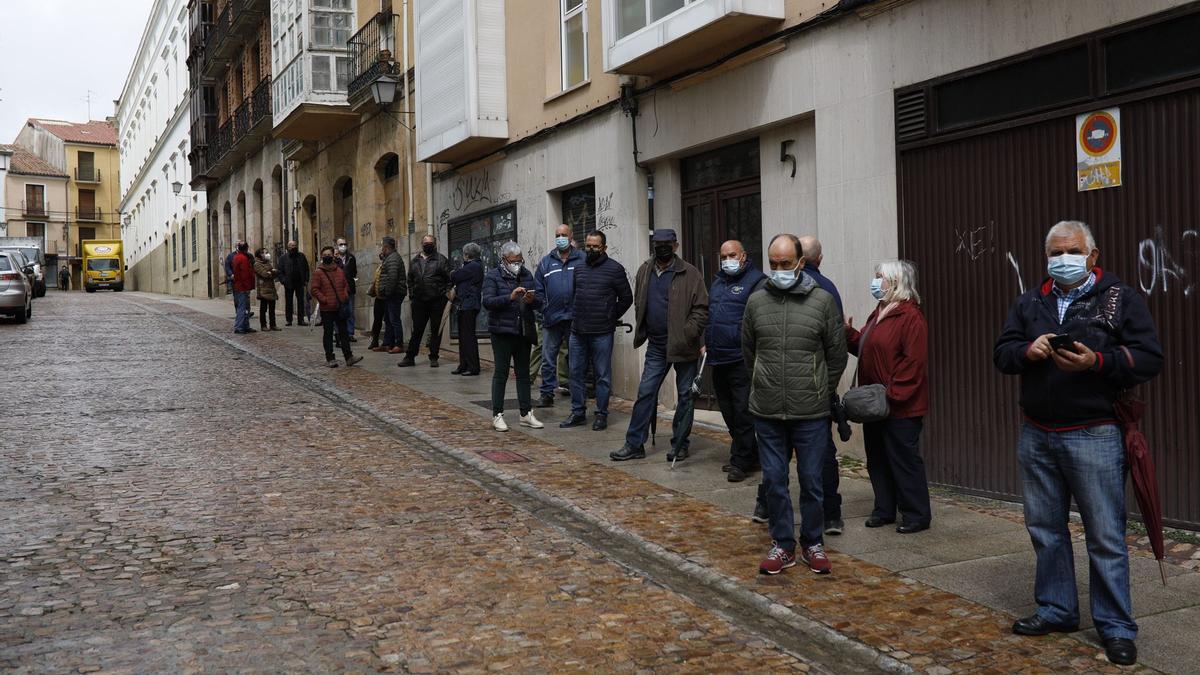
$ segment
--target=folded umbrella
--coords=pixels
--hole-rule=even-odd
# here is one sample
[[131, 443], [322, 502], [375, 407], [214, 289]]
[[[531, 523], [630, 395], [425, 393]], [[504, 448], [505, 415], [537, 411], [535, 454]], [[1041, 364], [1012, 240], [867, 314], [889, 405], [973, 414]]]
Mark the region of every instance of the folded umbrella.
[[694, 421], [695, 399], [701, 393], [703, 373], [706, 364], [707, 354], [706, 351], [702, 356], [696, 375], [690, 387], [691, 395], [677, 406], [675, 416], [683, 415], [678, 436], [674, 441], [670, 456], [672, 461], [669, 469], [673, 470], [680, 451], [685, 441], [689, 436]]
[[1144, 402], [1127, 396], [1115, 404], [1115, 411], [1122, 428], [1127, 462], [1136, 498], [1154, 555], [1158, 561], [1163, 585], [1167, 585], [1164, 563], [1164, 540], [1161, 503], [1153, 458], [1150, 452], [1147, 439], [1137, 426], [1145, 410]]

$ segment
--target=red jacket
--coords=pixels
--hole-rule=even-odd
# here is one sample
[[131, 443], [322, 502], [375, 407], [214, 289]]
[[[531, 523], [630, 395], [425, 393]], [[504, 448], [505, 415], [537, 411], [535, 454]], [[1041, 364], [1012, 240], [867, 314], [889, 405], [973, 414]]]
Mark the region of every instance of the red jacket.
[[326, 265], [321, 263], [312, 274], [310, 290], [312, 297], [320, 303], [320, 311], [325, 312], [335, 311], [348, 299], [349, 287], [342, 269], [335, 264]]
[[[861, 332], [853, 328], [847, 328], [847, 340], [849, 352], [859, 357], [858, 383], [862, 385], [871, 384], [885, 384], [891, 409], [890, 416], [894, 418], [924, 417], [929, 409], [927, 323], [919, 305], [911, 301], [904, 301], [892, 308], [881, 320], [877, 320], [879, 308], [872, 312]], [[866, 332], [865, 344], [861, 339]]]
[[256, 286], [256, 276], [253, 267], [253, 260], [250, 255], [239, 251], [234, 255], [232, 263], [233, 273], [233, 288], [235, 292], [248, 292], [254, 290]]

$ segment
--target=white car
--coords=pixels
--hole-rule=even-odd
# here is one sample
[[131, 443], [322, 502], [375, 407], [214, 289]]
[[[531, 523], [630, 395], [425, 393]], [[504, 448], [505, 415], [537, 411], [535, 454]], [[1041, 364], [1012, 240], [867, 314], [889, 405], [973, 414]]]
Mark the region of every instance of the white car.
[[32, 265], [34, 270], [33, 275], [34, 297], [43, 297], [46, 292], [46, 288], [44, 276], [44, 266], [42, 262], [42, 256], [39, 248], [28, 246], [0, 246], [0, 252], [15, 251], [19, 251], [26, 258], [26, 263]]
[[31, 265], [23, 265], [25, 260], [23, 255], [9, 251], [0, 251], [0, 314], [6, 314], [16, 319], [19, 324], [25, 323], [32, 316], [32, 302], [34, 290], [30, 277], [33, 271]]

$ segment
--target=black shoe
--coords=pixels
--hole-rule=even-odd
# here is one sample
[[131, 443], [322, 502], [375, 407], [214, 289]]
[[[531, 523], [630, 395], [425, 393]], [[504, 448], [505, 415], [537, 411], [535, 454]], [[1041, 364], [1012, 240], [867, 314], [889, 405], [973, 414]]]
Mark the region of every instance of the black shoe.
[[480, 371], [476, 370], [474, 371], [465, 371], [461, 373], [460, 374], [465, 377], [468, 376], [478, 376], [480, 375]]
[[250, 328], [249, 327], [243, 332], [248, 333], [252, 333], [259, 332], [252, 328]]
[[633, 448], [625, 444], [620, 450], [610, 453], [609, 457], [613, 461], [625, 461], [635, 459], [642, 459], [646, 457], [644, 446], [640, 446]]
[[685, 460], [690, 456], [690, 452], [688, 448], [685, 447], [680, 449], [676, 452], [669, 451], [666, 456], [666, 461], [681, 461]]
[[415, 363], [413, 359], [408, 357], [403, 358], [397, 365], [397, 366], [402, 368], [415, 366]]
[[755, 507], [752, 516], [752, 521], [756, 523], [767, 523], [769, 519], [767, 508], [765, 504], [760, 501], [756, 501]]
[[570, 428], [580, 426], [584, 426], [586, 423], [586, 415], [572, 415], [558, 425], [561, 428]]
[[894, 523], [896, 519], [887, 519], [876, 516], [871, 516], [864, 523], [867, 528], [875, 528]]
[[430, 358], [429, 363], [429, 367], [432, 368], [436, 368], [440, 367], [440, 365], [438, 359], [434, 358]]
[[928, 523], [915, 523], [913, 524], [903, 524], [896, 527], [896, 532], [903, 534], [910, 534], [928, 530], [930, 526]]
[[732, 467], [732, 464], [728, 463], [724, 463], [726, 464], [723, 464], [721, 469], [723, 473], [728, 473]]
[[601, 416], [597, 415], [593, 421], [592, 430], [595, 431], [601, 431], [606, 429], [608, 425], [607, 418], [606, 416]]
[[743, 482], [747, 477], [747, 473], [739, 467], [731, 465], [727, 474], [727, 482]]
[[1028, 617], [1022, 618], [1013, 623], [1012, 630], [1013, 634], [1028, 636], [1041, 636], [1056, 632], [1068, 633], [1078, 631], [1078, 625], [1070, 626], [1051, 623], [1036, 613]]
[[1137, 659], [1137, 649], [1134, 641], [1126, 638], [1108, 638], [1103, 641], [1105, 649], [1106, 656], [1111, 663], [1118, 665], [1132, 665], [1136, 663]]
[[352, 342], [357, 342], [357, 338], [355, 336], [351, 335], [350, 337], [349, 335], [349, 341]]
[[461, 368], [457, 368], [454, 370], [450, 371], [451, 376], [452, 375], [459, 375], [463, 373], [462, 369]]
[[363, 360], [363, 356], [356, 356], [351, 355], [351, 356], [346, 358], [346, 366], [349, 367], [355, 365]]
[[555, 399], [553, 395], [548, 395], [542, 394], [538, 402], [535, 407], [540, 408], [548, 408], [554, 406]]

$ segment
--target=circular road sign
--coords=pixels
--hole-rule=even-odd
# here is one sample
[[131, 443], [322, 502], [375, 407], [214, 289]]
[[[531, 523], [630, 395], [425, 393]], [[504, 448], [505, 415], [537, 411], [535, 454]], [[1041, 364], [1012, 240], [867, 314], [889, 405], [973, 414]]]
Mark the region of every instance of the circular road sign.
[[1081, 126], [1079, 137], [1079, 143], [1084, 152], [1093, 157], [1103, 156], [1111, 150], [1116, 141], [1118, 132], [1116, 122], [1112, 115], [1104, 111], [1100, 111], [1088, 115]]

